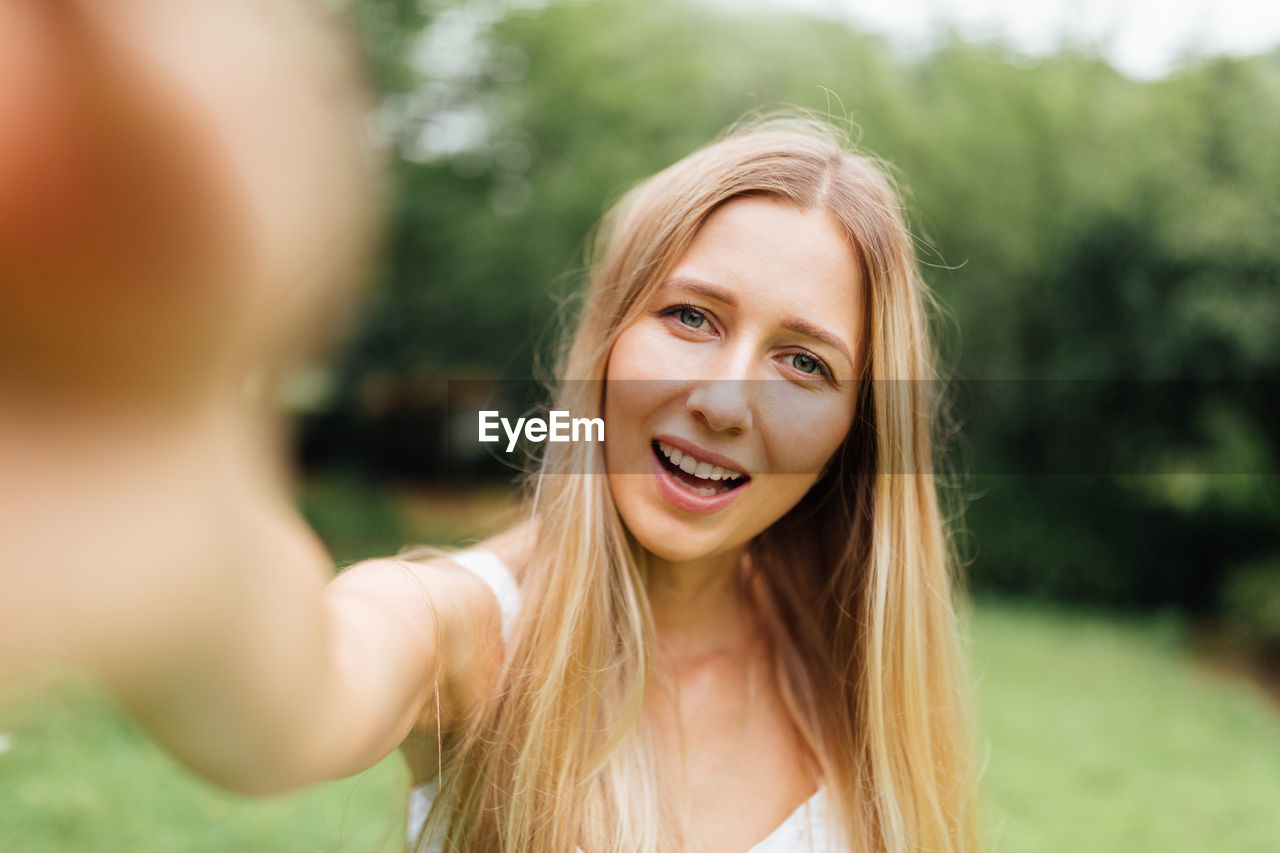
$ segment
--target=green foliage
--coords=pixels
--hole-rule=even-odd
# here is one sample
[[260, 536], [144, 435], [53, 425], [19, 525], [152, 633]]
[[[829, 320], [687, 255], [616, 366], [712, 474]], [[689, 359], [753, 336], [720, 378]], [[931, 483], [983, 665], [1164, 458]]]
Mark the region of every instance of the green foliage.
[[[1280, 418], [1274, 417], [1280, 362], [1280, 191], [1280, 56], [1203, 60], [1153, 84], [1128, 80], [1090, 52], [1070, 47], [1033, 62], [1000, 45], [949, 41], [929, 55], [909, 59], [839, 22], [794, 14], [748, 12], [678, 0], [594, 0], [505, 7], [473, 0], [430, 7], [427, 33], [468, 31], [478, 47], [469, 66], [422, 62], [414, 85], [396, 90], [402, 124], [387, 261], [360, 334], [344, 364], [328, 445], [357, 465], [371, 448], [379, 470], [433, 471], [422, 459], [438, 413], [419, 390], [422, 377], [525, 376], [549, 362], [556, 329], [573, 311], [586, 236], [602, 212], [630, 185], [692, 150], [747, 113], [787, 104], [832, 116], [887, 162], [908, 188], [926, 276], [956, 321], [938, 329], [952, 374], [978, 380], [1070, 381], [1071, 394], [1049, 395], [964, 426], [977, 498], [969, 517], [973, 585], [984, 590], [1123, 605], [1209, 608], [1233, 567], [1280, 548]], [[374, 41], [401, 58], [418, 41], [408, 4], [359, 4], [396, 32]], [[1089, 477], [1034, 477], [1083, 449], [1090, 454]], [[399, 387], [393, 409], [369, 409], [369, 389]], [[1261, 393], [1237, 393], [1224, 379], [1265, 381]], [[1137, 382], [1141, 404], [1100, 380]]]
[[409, 524], [401, 504], [393, 499], [386, 488], [375, 487], [367, 478], [354, 471], [311, 479], [299, 495], [299, 507], [308, 524], [317, 532], [338, 566], [345, 566], [364, 559], [395, 554], [409, 538]]
[[484, 489], [441, 486], [430, 492], [394, 486], [387, 482], [373, 479], [358, 471], [350, 470], [309, 477], [296, 496], [300, 511], [334, 558], [335, 568], [343, 568], [365, 559], [397, 555], [405, 546], [428, 545], [438, 547], [455, 547], [492, 535], [511, 517], [517, 493], [510, 487], [496, 486]]
[[1249, 643], [1267, 647], [1280, 661], [1280, 555], [1273, 556], [1239, 568], [1232, 576], [1223, 593], [1223, 617], [1232, 633]]
[[398, 92], [413, 88], [415, 76], [408, 62], [407, 54], [416, 35], [428, 21], [428, 15], [423, 11], [429, 5], [418, 0], [349, 0], [342, 4], [361, 42], [371, 83], [382, 93]]

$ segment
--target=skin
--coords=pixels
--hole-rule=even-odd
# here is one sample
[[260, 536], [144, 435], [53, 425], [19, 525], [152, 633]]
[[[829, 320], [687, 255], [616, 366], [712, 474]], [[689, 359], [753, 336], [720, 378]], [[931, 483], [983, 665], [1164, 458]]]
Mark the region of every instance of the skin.
[[[0, 687], [65, 666], [86, 668], [119, 695], [159, 742], [203, 776], [239, 791], [270, 792], [353, 771], [377, 751], [390, 751], [412, 721], [410, 700], [421, 688], [398, 672], [432, 651], [418, 639], [431, 612], [407, 626], [393, 586], [377, 605], [339, 585], [326, 589], [333, 563], [291, 504], [278, 417], [246, 390], [245, 376], [263, 378], [310, 347], [320, 319], [344, 300], [358, 276], [375, 221], [375, 186], [361, 127], [364, 103], [348, 43], [309, 0], [272, 3], [214, 0], [8, 0], [0, 4], [0, 365], [0, 669]], [[381, 646], [393, 663], [363, 671], [352, 664], [353, 650]], [[453, 587], [441, 581], [433, 595], [445, 606]], [[366, 690], [387, 700], [343, 699]]]
[[[857, 366], [851, 358], [864, 331], [859, 305], [860, 275], [846, 236], [831, 215], [761, 198], [741, 198], [722, 206], [708, 218], [644, 313], [621, 333], [610, 356], [606, 389], [607, 458], [611, 491], [625, 524], [650, 554], [649, 595], [672, 695], [653, 695], [648, 711], [658, 717], [660, 732], [684, 732], [684, 743], [673, 733], [665, 747], [672, 761], [685, 761], [695, 830], [708, 851], [741, 851], [760, 841], [813, 793], [818, 783], [806, 770], [806, 756], [779, 696], [756, 591], [743, 586], [740, 573], [747, 543], [792, 508], [818, 479], [853, 423]], [[661, 492], [649, 468], [650, 440], [657, 434], [676, 435], [741, 463], [753, 479], [729, 505], [706, 516], [676, 508]], [[825, 331], [834, 342], [823, 341], [788, 328], [797, 317]], [[720, 291], [720, 299], [707, 294], [707, 285]], [[822, 377], [816, 359], [832, 373]]]

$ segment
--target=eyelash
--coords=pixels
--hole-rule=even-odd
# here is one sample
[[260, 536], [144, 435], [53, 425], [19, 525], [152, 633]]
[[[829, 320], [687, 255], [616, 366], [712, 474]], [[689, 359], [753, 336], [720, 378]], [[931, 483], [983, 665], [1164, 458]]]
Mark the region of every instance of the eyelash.
[[[702, 331], [687, 325], [679, 319], [679, 315], [686, 310], [694, 312], [710, 323], [710, 313], [690, 303], [677, 303], [658, 312], [660, 317], [673, 317], [683, 326], [693, 331]], [[809, 375], [821, 375], [828, 383], [835, 384], [834, 376], [827, 364], [819, 357], [813, 353], [806, 350], [787, 354], [795, 357], [801, 355], [814, 361], [817, 367], [818, 373]]]

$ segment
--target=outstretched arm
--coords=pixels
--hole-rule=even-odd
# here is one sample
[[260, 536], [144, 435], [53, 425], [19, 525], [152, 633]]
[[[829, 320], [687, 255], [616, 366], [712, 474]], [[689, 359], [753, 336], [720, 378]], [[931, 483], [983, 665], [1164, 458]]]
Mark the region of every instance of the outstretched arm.
[[201, 774], [240, 791], [270, 791], [357, 771], [384, 755], [437, 704], [429, 689], [442, 676], [448, 707], [457, 673], [437, 662], [465, 658], [464, 626], [484, 619], [488, 604], [472, 583], [442, 568], [365, 563], [330, 583], [331, 560], [289, 502], [282, 424], [252, 380], [273, 375], [313, 342], [357, 276], [373, 236], [375, 186], [361, 132], [364, 107], [347, 46], [320, 4], [296, 0], [7, 0], [0, 10], [0, 396], [0, 681], [61, 665], [86, 666], [120, 694], [157, 739]]
[[496, 669], [502, 636], [498, 608], [487, 587], [469, 573], [440, 561], [423, 564], [381, 559], [358, 564], [332, 579], [332, 561], [272, 477], [276, 464], [266, 447], [238, 433], [250, 425], [225, 416], [198, 422], [202, 429], [188, 434], [132, 432], [112, 443], [100, 432], [57, 443], [58, 454], [18, 460], [26, 494], [3, 490], [8, 502], [0, 516], [7, 551], [29, 557], [0, 571], [0, 660], [8, 678], [55, 665], [79, 665], [100, 676], [162, 745], [199, 774], [244, 793], [268, 793], [361, 771], [387, 755], [415, 726], [426, 732], [449, 728], [476, 704]]

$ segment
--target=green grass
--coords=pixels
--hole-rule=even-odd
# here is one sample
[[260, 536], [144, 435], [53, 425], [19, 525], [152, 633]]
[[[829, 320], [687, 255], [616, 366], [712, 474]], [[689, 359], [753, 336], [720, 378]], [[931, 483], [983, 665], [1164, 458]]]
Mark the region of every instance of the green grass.
[[[984, 814], [993, 850], [1020, 853], [1055, 851], [1197, 853], [1227, 851], [1274, 853], [1280, 845], [1280, 711], [1254, 684], [1216, 671], [1181, 650], [1179, 625], [1173, 620], [1117, 621], [1101, 617], [1001, 605], [983, 605], [974, 619], [972, 657], [978, 687], [984, 759]], [[395, 756], [358, 778], [283, 797], [257, 801], [226, 794], [195, 779], [151, 744], [111, 701], [81, 682], [70, 683], [0, 702], [0, 731], [10, 736], [9, 750], [0, 756], [0, 851], [25, 853], [277, 851], [284, 853], [379, 853], [398, 849], [407, 774]]]
[[[979, 705], [984, 817], [993, 850], [1005, 853], [1160, 851], [1164, 853], [1274, 853], [1280, 849], [1280, 708], [1253, 683], [1218, 671], [1184, 651], [1177, 619], [1120, 619], [987, 602], [976, 610], [971, 651]], [[387, 853], [400, 850], [407, 772], [396, 755], [356, 778], [283, 797], [257, 800], [230, 795], [198, 780], [157, 749], [111, 700], [82, 681], [68, 680], [46, 689], [0, 695], [0, 853], [226, 853]], [[406, 541], [445, 544], [492, 529], [511, 505], [507, 494], [384, 496], [363, 485], [334, 478], [312, 481], [303, 497], [307, 515], [340, 561], [393, 553]]]
[[1118, 622], [1095, 616], [991, 605], [978, 609], [972, 653], [985, 757], [984, 808], [993, 849], [1021, 853], [1056, 851], [1195, 853], [1229, 851], [1271, 853], [1280, 849], [1280, 708], [1254, 684], [1220, 672], [1183, 651], [1177, 622], [1171, 619]]
[[231, 851], [279, 851], [283, 853], [389, 853], [400, 849], [407, 771], [395, 755], [360, 776], [290, 795], [263, 799], [244, 798], [221, 791], [195, 778], [152, 744], [109, 698], [82, 681], [68, 680], [47, 689], [6, 696], [0, 703], [0, 729], [7, 737], [7, 751], [0, 755], [0, 852], [9, 853], [224, 853]]

